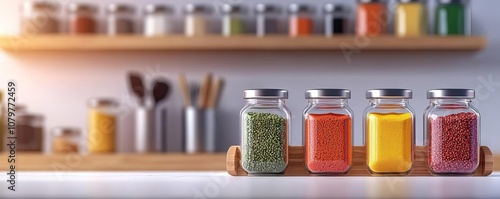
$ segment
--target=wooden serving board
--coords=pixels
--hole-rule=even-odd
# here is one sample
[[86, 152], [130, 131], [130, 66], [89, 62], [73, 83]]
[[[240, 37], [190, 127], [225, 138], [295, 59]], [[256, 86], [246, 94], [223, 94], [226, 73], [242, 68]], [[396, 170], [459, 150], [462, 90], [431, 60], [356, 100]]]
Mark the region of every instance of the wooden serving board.
[[[304, 164], [304, 147], [300, 146], [289, 146], [289, 161], [288, 166], [284, 174], [286, 176], [311, 176], [306, 170]], [[366, 167], [365, 155], [366, 155], [364, 146], [355, 146], [353, 152], [353, 160], [351, 169], [347, 174], [347, 176], [371, 176]], [[226, 163], [226, 169], [229, 174], [233, 176], [246, 176], [248, 175], [243, 169], [240, 164], [241, 155], [239, 146], [231, 146], [227, 152]], [[432, 176], [427, 166], [427, 154], [423, 146], [417, 146], [415, 149], [415, 157], [412, 170], [407, 176]], [[478, 168], [473, 175], [476, 176], [489, 176], [493, 171], [493, 158], [492, 153], [489, 148], [485, 146], [480, 146], [480, 163]]]

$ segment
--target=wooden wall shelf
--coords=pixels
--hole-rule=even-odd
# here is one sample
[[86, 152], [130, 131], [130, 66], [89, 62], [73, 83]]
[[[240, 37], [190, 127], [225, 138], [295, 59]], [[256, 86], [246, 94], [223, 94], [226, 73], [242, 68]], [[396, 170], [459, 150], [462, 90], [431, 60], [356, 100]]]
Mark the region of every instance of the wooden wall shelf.
[[[18, 153], [16, 161], [17, 169], [21, 171], [221, 171], [225, 170], [225, 154], [193, 154], [191, 155], [185, 154], [107, 154], [89, 155], [69, 154], [47, 155], [36, 153]], [[5, 170], [9, 167], [6, 153], [0, 153], [1, 157], [5, 157], [5, 161], [0, 161], [0, 170]]]
[[29, 50], [34, 51], [97, 51], [108, 50], [112, 51], [143, 50], [343, 50], [345, 49], [354, 51], [373, 50], [434, 50], [467, 51], [479, 50], [486, 47], [486, 38], [482, 37], [441, 37], [399, 38], [392, 36], [384, 36], [364, 38], [352, 36], [336, 36], [333, 38], [326, 38], [323, 36], [311, 36], [307, 37], [291, 38], [287, 36], [271, 36], [263, 38], [258, 38], [252, 35], [226, 38], [219, 36], [209, 36], [188, 38], [183, 36], [171, 36], [147, 38], [142, 36], [127, 36], [109, 37], [104, 35], [82, 36], [54, 35], [34, 35], [30, 36], [0, 36], [0, 48], [9, 51], [25, 51]]
[[[306, 170], [304, 166], [304, 147], [300, 146], [291, 146], [289, 149], [289, 163], [287, 169], [284, 174], [286, 176], [309, 176], [310, 174]], [[240, 162], [241, 156], [239, 146], [231, 146], [227, 152], [226, 169], [229, 174], [233, 176], [246, 176], [248, 175], [241, 166]], [[365, 157], [366, 155], [364, 147], [360, 146], [354, 146], [352, 167], [347, 176], [370, 176], [370, 174], [366, 168], [366, 161]], [[415, 150], [415, 158], [411, 172], [407, 175], [412, 176], [432, 176], [427, 167], [427, 155], [424, 147], [418, 145]], [[493, 171], [493, 165], [494, 159], [489, 147], [482, 146], [480, 149], [480, 161], [479, 166], [473, 176], [489, 176]]]

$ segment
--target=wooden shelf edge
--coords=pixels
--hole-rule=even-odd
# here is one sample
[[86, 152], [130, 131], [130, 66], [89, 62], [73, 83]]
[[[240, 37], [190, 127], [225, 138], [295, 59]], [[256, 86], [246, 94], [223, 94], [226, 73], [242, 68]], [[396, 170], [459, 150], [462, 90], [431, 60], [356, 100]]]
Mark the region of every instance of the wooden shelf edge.
[[[16, 166], [20, 171], [225, 171], [225, 161], [226, 155], [221, 153], [211, 154], [182, 154], [178, 153], [172, 154], [100, 154], [90, 155], [68, 154], [57, 154], [53, 155], [30, 153], [17, 153]], [[10, 167], [7, 161], [0, 161], [0, 170]], [[7, 154], [3, 153], [0, 157], [7, 157]]]
[[282, 51], [307, 50], [350, 50], [354, 51], [371, 50], [403, 50], [407, 51], [430, 50], [465, 51], [471, 51], [480, 50], [486, 48], [487, 42], [486, 38], [478, 36], [468, 36], [440, 37], [432, 36], [409, 38], [400, 38], [393, 36], [387, 35], [375, 37], [363, 37], [350, 35], [342, 36], [336, 36], [329, 38], [317, 35], [304, 37], [293, 38], [286, 36], [270, 36], [261, 38], [251, 35], [229, 37], [215, 36], [216, 35], [189, 38], [181, 35], [156, 37], [146, 37], [138, 35], [109, 37], [104, 35], [74, 36], [62, 35], [34, 35], [32, 36], [0, 36], [0, 48], [6, 51], [16, 52], [21, 51], [129, 51], [152, 50], [221, 50], [226, 51], [231, 50], [278, 50]]
[[[288, 150], [289, 152], [288, 166], [283, 175], [286, 176], [310, 176], [305, 167], [304, 166], [304, 146], [290, 146]], [[365, 149], [363, 146], [355, 146], [353, 150], [353, 155], [352, 166], [350, 170], [345, 176], [373, 176], [366, 170]], [[227, 153], [226, 165], [227, 165], [226, 171], [233, 176], [248, 176], [247, 172], [241, 167], [240, 162], [241, 156], [239, 146], [231, 146]], [[421, 146], [417, 146], [415, 150], [415, 155], [412, 170], [406, 176], [432, 176], [427, 167], [427, 155], [425, 147]], [[485, 146], [481, 146], [480, 151], [480, 159], [479, 166], [473, 176], [490, 176], [494, 170], [494, 161], [500, 157], [494, 157], [489, 148]]]

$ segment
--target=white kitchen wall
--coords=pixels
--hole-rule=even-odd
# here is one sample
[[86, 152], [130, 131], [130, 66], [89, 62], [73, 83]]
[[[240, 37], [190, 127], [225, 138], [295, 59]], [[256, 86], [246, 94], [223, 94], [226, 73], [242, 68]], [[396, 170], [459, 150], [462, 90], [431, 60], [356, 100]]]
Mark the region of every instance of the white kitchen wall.
[[[293, 113], [292, 124], [292, 145], [301, 145], [301, 113], [306, 104], [304, 93], [305, 89], [327, 87], [352, 89], [353, 95], [350, 104], [355, 113], [355, 145], [362, 145], [361, 113], [367, 105], [364, 92], [370, 88], [393, 87], [411, 88], [414, 92], [414, 98], [411, 103], [417, 115], [417, 144], [422, 144], [422, 113], [427, 105], [426, 90], [433, 88], [449, 87], [470, 88], [477, 89], [477, 98], [475, 102], [482, 114], [482, 145], [488, 145], [494, 152], [500, 152], [499, 116], [500, 110], [500, 30], [498, 24], [500, 14], [494, 7], [500, 7], [500, 1], [482, 0], [473, 0], [472, 5], [473, 21], [473, 33], [488, 37], [488, 48], [478, 52], [397, 52], [393, 51], [379, 52], [363, 51], [350, 57], [350, 61], [340, 52], [265, 52], [253, 51], [231, 52], [198, 51], [180, 52], [157, 52], [153, 51], [121, 52], [0, 52], [0, 89], [5, 90], [8, 80], [14, 80], [18, 83], [20, 103], [27, 104], [31, 111], [45, 115], [47, 130], [60, 126], [75, 126], [84, 128], [86, 123], [86, 101], [92, 97], [113, 97], [119, 99], [126, 107], [130, 107], [131, 101], [127, 91], [126, 73], [130, 70], [141, 71], [149, 77], [165, 75], [175, 84], [178, 72], [186, 72], [189, 78], [200, 78], [203, 73], [210, 71], [225, 78], [227, 82], [222, 98], [219, 114], [218, 151], [225, 151], [229, 145], [239, 144], [238, 114], [244, 103], [242, 93], [245, 88], [287, 88], [290, 93], [290, 98], [287, 102]], [[179, 150], [181, 129], [181, 96], [176, 83], [173, 93], [166, 105], [169, 110], [169, 149], [175, 151]], [[18, 30], [18, 5], [21, 1], [3, 1], [0, 5], [0, 34], [15, 34]], [[132, 147], [131, 114], [125, 114], [122, 118], [122, 129], [119, 133], [119, 151], [128, 152]], [[262, 1], [253, 0], [143, 1], [119, 1], [142, 5], [152, 2], [167, 3], [178, 7], [189, 2], [202, 2], [213, 6], [224, 2], [251, 5]], [[355, 0], [334, 1], [354, 7]], [[319, 5], [330, 1], [320, 0], [303, 1]], [[86, 0], [102, 5], [115, 1]], [[182, 30], [180, 15], [177, 11], [178, 31]], [[296, 1], [283, 0], [278, 3], [284, 5]], [[63, 4], [71, 1], [63, 0]], [[320, 24], [316, 24], [319, 31]]]

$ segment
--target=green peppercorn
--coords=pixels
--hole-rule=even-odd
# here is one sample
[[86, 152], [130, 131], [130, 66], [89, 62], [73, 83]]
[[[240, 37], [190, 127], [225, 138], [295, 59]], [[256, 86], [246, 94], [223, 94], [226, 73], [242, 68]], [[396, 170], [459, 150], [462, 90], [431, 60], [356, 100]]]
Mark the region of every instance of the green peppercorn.
[[287, 164], [287, 119], [276, 114], [268, 113], [249, 112], [243, 115], [243, 127], [242, 157], [241, 164], [246, 171], [251, 174], [279, 174], [285, 171]]

